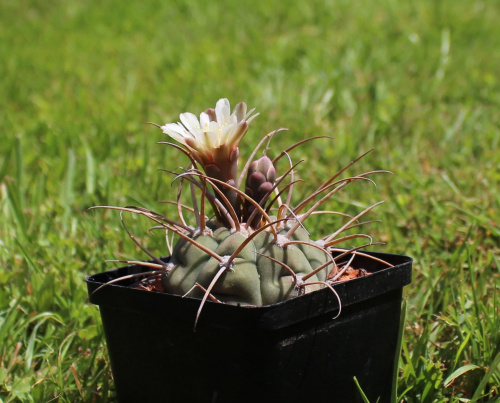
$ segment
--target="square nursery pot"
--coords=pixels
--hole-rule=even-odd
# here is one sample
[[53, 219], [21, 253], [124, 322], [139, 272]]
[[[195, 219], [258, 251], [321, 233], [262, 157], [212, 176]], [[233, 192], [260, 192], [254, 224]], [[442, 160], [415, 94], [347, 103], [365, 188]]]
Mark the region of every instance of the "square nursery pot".
[[338, 299], [326, 288], [274, 305], [250, 308], [206, 302], [194, 332], [193, 327], [200, 300], [130, 288], [130, 284], [138, 279], [127, 280], [97, 289], [101, 285], [122, 276], [147, 271], [143, 266], [129, 266], [86, 277], [91, 303], [99, 305], [119, 402], [340, 402], [361, 402], [362, 398], [353, 381], [355, 376], [370, 402], [390, 402], [394, 370], [399, 356], [399, 334], [403, 286], [411, 282], [412, 259], [406, 256], [377, 253], [369, 253], [395, 265], [390, 268], [376, 261], [358, 256], [356, 267], [362, 267], [373, 274], [334, 285], [342, 303], [342, 313], [335, 319], [339, 309]]

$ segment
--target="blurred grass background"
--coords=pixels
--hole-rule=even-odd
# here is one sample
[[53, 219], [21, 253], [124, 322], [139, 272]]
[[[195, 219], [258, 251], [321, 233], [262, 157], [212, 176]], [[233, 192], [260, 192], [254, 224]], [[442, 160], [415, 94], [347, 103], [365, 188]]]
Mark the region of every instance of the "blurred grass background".
[[[226, 96], [234, 105], [241, 100], [260, 111], [240, 149], [246, 156], [260, 136], [282, 126], [291, 130], [274, 138], [271, 154], [305, 137], [330, 134], [335, 140], [317, 140], [293, 152], [293, 159], [307, 158], [302, 168], [304, 194], [362, 152], [375, 148], [352, 173], [367, 169], [389, 169], [394, 176], [379, 176], [377, 190], [365, 184], [354, 185], [329, 207], [354, 212], [379, 200], [388, 201], [369, 216], [384, 221], [370, 229], [374, 238], [388, 243], [381, 250], [415, 257], [414, 283], [406, 290], [408, 311], [399, 378], [400, 402], [495, 402], [500, 392], [500, 269], [499, 260], [500, 150], [500, 4], [495, 1], [371, 1], [312, 0], [308, 2], [229, 0], [208, 3], [199, 0], [142, 2], [53, 0], [48, 1], [4, 0], [0, 1], [0, 400], [5, 401], [113, 401], [113, 385], [97, 308], [88, 304], [84, 276], [113, 267], [103, 260], [130, 257], [145, 258], [126, 237], [116, 213], [105, 211], [86, 212], [88, 206], [137, 204], [167, 211], [154, 202], [172, 197], [170, 178], [156, 169], [185, 165], [185, 157], [154, 143], [167, 139], [160, 131], [144, 122], [176, 122], [181, 111], [198, 113]], [[323, 220], [309, 223], [318, 235], [336, 223]], [[161, 237], [144, 238], [155, 252], [162, 256]]]

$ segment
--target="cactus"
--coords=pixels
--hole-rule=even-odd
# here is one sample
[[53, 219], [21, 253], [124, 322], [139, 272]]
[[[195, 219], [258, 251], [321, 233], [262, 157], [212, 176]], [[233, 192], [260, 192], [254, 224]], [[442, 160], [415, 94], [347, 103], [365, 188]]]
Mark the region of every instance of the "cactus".
[[[375, 244], [369, 234], [345, 232], [370, 222], [359, 220], [381, 202], [372, 205], [355, 216], [329, 211], [319, 211], [320, 206], [351, 183], [357, 181], [373, 182], [370, 176], [388, 171], [371, 171], [345, 178], [339, 178], [342, 173], [366, 154], [362, 155], [333, 175], [314, 192], [292, 207], [293, 186], [300, 181], [295, 179], [295, 167], [290, 160], [289, 152], [304, 143], [324, 136], [309, 138], [293, 145], [272, 159], [267, 154], [269, 142], [281, 129], [271, 132], [262, 138], [238, 177], [239, 143], [246, 133], [250, 123], [257, 115], [242, 102], [231, 113], [228, 99], [220, 99], [215, 108], [202, 112], [199, 118], [187, 112], [180, 115], [181, 123], [171, 123], [158, 127], [178, 143], [162, 142], [185, 154], [189, 161], [188, 167], [178, 172], [172, 172], [179, 183], [179, 190], [175, 202], [179, 217], [176, 221], [144, 208], [99, 206], [144, 215], [156, 223], [155, 227], [177, 236], [177, 242], [173, 248], [169, 241], [170, 260], [165, 262], [155, 257], [132, 236], [122, 220], [127, 232], [135, 243], [154, 260], [150, 263], [138, 262], [152, 268], [149, 279], [140, 283], [144, 289], [146, 282], [162, 285], [148, 288], [201, 299], [199, 314], [207, 299], [222, 303], [258, 306], [273, 304], [326, 286], [335, 292], [331, 285], [343, 279], [366, 275], [365, 271], [353, 269], [353, 261], [357, 255], [367, 256], [360, 249]], [[346, 217], [346, 222], [333, 232], [317, 240], [312, 240], [303, 223], [313, 214], [336, 214]], [[365, 244], [348, 249], [339, 249], [343, 242], [361, 238], [368, 240]], [[181, 204], [181, 193], [187, 186], [190, 190], [192, 207]], [[277, 163], [286, 156], [290, 164], [283, 174], [277, 176]], [[195, 226], [189, 225], [184, 216], [186, 210], [192, 212]], [[254, 159], [258, 151], [267, 141], [268, 145], [260, 158]], [[206, 218], [209, 205], [214, 214], [213, 219]]]

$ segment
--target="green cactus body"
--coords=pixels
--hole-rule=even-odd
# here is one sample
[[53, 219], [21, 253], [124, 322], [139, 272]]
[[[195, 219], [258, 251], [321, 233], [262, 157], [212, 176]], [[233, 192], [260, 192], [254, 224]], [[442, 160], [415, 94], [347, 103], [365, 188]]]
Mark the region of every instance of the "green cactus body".
[[[208, 109], [198, 117], [189, 113], [180, 114], [181, 123], [169, 123], [159, 127], [179, 144], [163, 143], [175, 148], [188, 157], [189, 165], [178, 172], [171, 172], [179, 182], [177, 199], [169, 202], [177, 205], [178, 220], [166, 217], [147, 209], [130, 206], [125, 208], [101, 206], [143, 215], [151, 219], [155, 229], [163, 229], [167, 235], [177, 235], [177, 242], [172, 250], [168, 241], [171, 258], [168, 264], [157, 258], [137, 241], [124, 226], [132, 240], [155, 261], [143, 264], [149, 268], [156, 268], [151, 274], [154, 285], [160, 277], [165, 292], [202, 299], [196, 321], [208, 297], [223, 303], [257, 306], [270, 305], [327, 286], [341, 300], [332, 287], [350, 267], [356, 255], [362, 254], [359, 249], [372, 245], [372, 237], [363, 233], [353, 234], [350, 230], [369, 223], [359, 220], [381, 202], [368, 207], [354, 216], [340, 212], [319, 210], [320, 206], [352, 182], [365, 181], [374, 183], [370, 176], [387, 171], [370, 171], [342, 179], [339, 175], [366, 154], [362, 155], [333, 175], [296, 205], [292, 204], [295, 184], [301, 180], [295, 178], [295, 168], [300, 162], [293, 164], [289, 152], [300, 145], [321, 136], [303, 140], [284, 150], [272, 159], [267, 154], [271, 140], [281, 129], [271, 132], [262, 138], [238, 176], [239, 143], [247, 131], [250, 122], [255, 118], [254, 109], [247, 111], [246, 103], [239, 103], [231, 114], [229, 101], [221, 98], [214, 109]], [[332, 233], [321, 237], [321, 242], [313, 242], [303, 224], [313, 214], [332, 214], [346, 221]], [[339, 244], [352, 240], [363, 240], [367, 243], [333, 256], [332, 252], [339, 252]], [[263, 156], [255, 158], [256, 152], [267, 142]], [[189, 183], [189, 195], [185, 204], [183, 191]], [[184, 215], [189, 210], [192, 219], [185, 220]], [[279, 175], [277, 168], [281, 161], [282, 170]]]
[[[325, 253], [309, 245], [295, 244], [283, 247], [274, 242], [273, 233], [262, 231], [242, 249], [234, 260], [233, 265], [224, 272], [212, 289], [212, 295], [224, 303], [259, 306], [268, 305], [297, 296], [298, 292], [293, 276], [281, 265], [265, 256], [271, 257], [289, 266], [299, 278], [310, 273], [329, 260]], [[218, 261], [189, 242], [183, 239], [177, 243], [171, 258], [171, 268], [163, 280], [165, 291], [182, 295], [192, 290], [192, 296], [201, 298], [204, 293], [201, 288], [193, 289], [194, 284], [198, 284], [207, 289], [220, 268]], [[214, 231], [213, 236], [201, 235], [194, 237], [195, 241], [210, 249], [220, 256], [231, 256], [248, 236], [240, 232], [233, 233], [224, 227]], [[307, 232], [301, 228], [295, 232], [291, 239], [311, 243]], [[310, 282], [325, 282], [327, 275], [326, 268], [310, 277]], [[310, 285], [310, 291], [320, 287], [316, 285]], [[284, 234], [287, 228], [279, 232]]]

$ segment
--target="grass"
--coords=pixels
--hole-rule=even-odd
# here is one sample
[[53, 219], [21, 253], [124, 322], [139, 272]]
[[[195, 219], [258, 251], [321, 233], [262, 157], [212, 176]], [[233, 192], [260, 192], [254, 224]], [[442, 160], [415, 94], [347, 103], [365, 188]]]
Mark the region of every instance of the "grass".
[[[156, 129], [143, 123], [176, 121], [179, 111], [199, 111], [226, 96], [234, 103], [243, 100], [261, 112], [247, 137], [249, 144], [276, 127], [289, 127], [288, 134], [275, 137], [274, 151], [310, 135], [334, 135], [335, 141], [317, 141], [295, 152], [294, 159], [307, 158], [313, 172], [306, 185], [313, 188], [331, 172], [372, 147], [376, 148], [358, 167], [393, 170], [393, 177], [379, 177], [377, 190], [358, 184], [334, 202], [347, 211], [381, 200], [388, 201], [371, 215], [384, 221], [371, 229], [375, 238], [389, 243], [383, 250], [415, 257], [414, 283], [406, 290], [408, 308], [398, 384], [399, 402], [492, 402], [500, 397], [500, 269], [499, 258], [500, 154], [500, 52], [500, 5], [493, 1], [354, 2], [319, 0], [298, 3], [279, 1], [150, 1], [131, 4], [110, 0], [100, 2], [4, 0], [0, 6], [0, 263], [0, 400], [5, 401], [107, 401], [113, 398], [113, 384], [97, 308], [88, 303], [83, 276], [110, 268], [105, 259], [143, 256], [125, 236], [116, 213], [105, 211], [86, 212], [88, 206], [138, 204], [157, 208], [154, 201], [170, 197], [169, 178], [156, 169], [180, 166], [185, 160], [155, 143], [166, 138]], [[149, 240], [152, 250], [162, 255], [160, 237]], [[317, 222], [319, 228], [333, 223]]]

